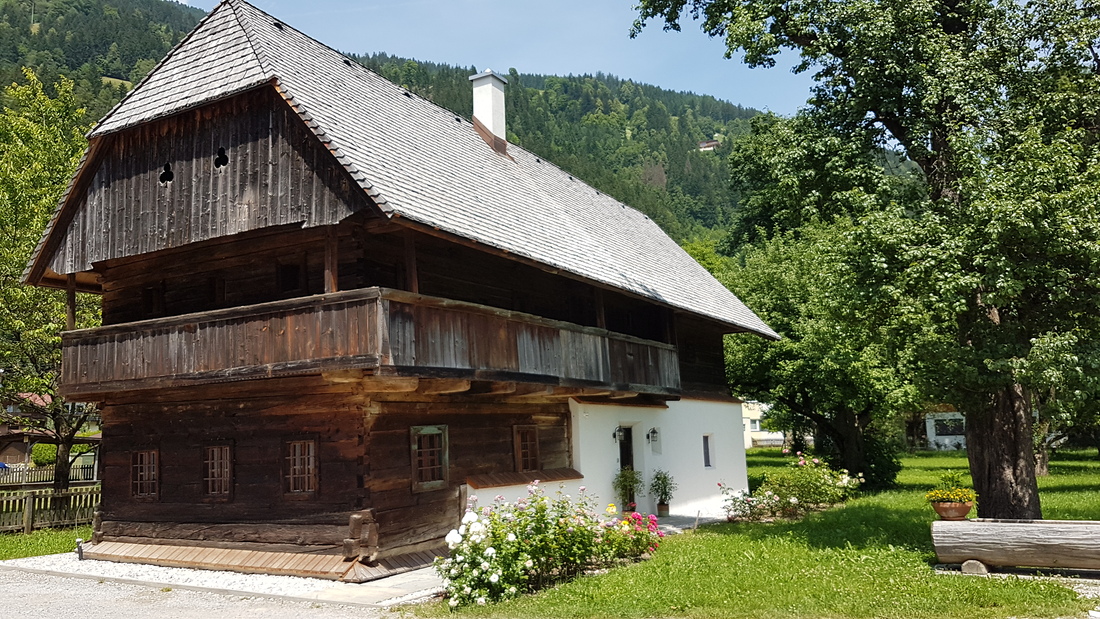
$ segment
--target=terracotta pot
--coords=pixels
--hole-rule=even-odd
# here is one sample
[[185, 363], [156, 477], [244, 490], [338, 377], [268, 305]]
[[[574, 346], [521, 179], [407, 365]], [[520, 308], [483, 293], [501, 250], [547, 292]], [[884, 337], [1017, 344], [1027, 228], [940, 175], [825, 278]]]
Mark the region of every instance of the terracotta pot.
[[973, 506], [973, 501], [968, 502], [936, 502], [930, 503], [942, 520], [955, 521], [965, 520]]
[[657, 517], [669, 517], [669, 504], [665, 503], [657, 503]]

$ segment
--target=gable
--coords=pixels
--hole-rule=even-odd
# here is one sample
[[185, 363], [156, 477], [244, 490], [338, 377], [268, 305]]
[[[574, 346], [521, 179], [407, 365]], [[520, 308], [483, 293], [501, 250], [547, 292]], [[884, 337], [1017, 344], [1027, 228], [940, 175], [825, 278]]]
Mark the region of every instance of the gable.
[[304, 227], [335, 224], [355, 212], [371, 208], [368, 198], [289, 106], [269, 86], [114, 134], [89, 167], [90, 180], [80, 194], [69, 197], [72, 219], [48, 265], [58, 275], [86, 271], [98, 262], [153, 252], [266, 227], [300, 223]]

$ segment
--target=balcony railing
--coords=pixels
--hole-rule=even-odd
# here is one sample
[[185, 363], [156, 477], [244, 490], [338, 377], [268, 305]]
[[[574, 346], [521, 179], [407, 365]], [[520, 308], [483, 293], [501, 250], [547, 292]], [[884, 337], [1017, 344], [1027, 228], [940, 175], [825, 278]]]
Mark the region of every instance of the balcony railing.
[[681, 383], [675, 346], [522, 313], [383, 288], [369, 288], [69, 332], [63, 334], [62, 394], [74, 399], [114, 392], [353, 369], [408, 376], [447, 377], [521, 382], [659, 394], [677, 394]]

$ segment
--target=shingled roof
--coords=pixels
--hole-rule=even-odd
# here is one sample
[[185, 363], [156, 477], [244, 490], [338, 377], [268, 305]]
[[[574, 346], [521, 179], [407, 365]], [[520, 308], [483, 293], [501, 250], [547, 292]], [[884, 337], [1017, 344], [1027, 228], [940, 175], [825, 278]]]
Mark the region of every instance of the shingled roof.
[[[274, 84], [388, 218], [403, 218], [551, 267], [722, 323], [732, 331], [751, 331], [770, 338], [779, 337], [645, 215], [598, 191], [546, 161], [511, 144], [506, 157], [489, 148], [469, 121], [406, 91], [242, 0], [224, 0], [125, 98], [88, 135], [97, 138], [267, 84]], [[48, 236], [65, 232], [54, 229], [66, 204], [64, 199], [27, 271], [29, 283], [41, 283]]]

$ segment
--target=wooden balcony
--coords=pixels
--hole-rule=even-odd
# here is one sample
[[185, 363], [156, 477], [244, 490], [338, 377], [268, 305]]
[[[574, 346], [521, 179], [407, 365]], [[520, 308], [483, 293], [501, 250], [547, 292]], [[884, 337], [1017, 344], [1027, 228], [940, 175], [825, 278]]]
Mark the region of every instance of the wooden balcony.
[[73, 399], [93, 399], [115, 392], [350, 370], [380, 375], [500, 381], [650, 394], [677, 395], [680, 387], [679, 366], [675, 346], [522, 313], [382, 288], [369, 288], [63, 333], [62, 394]]

